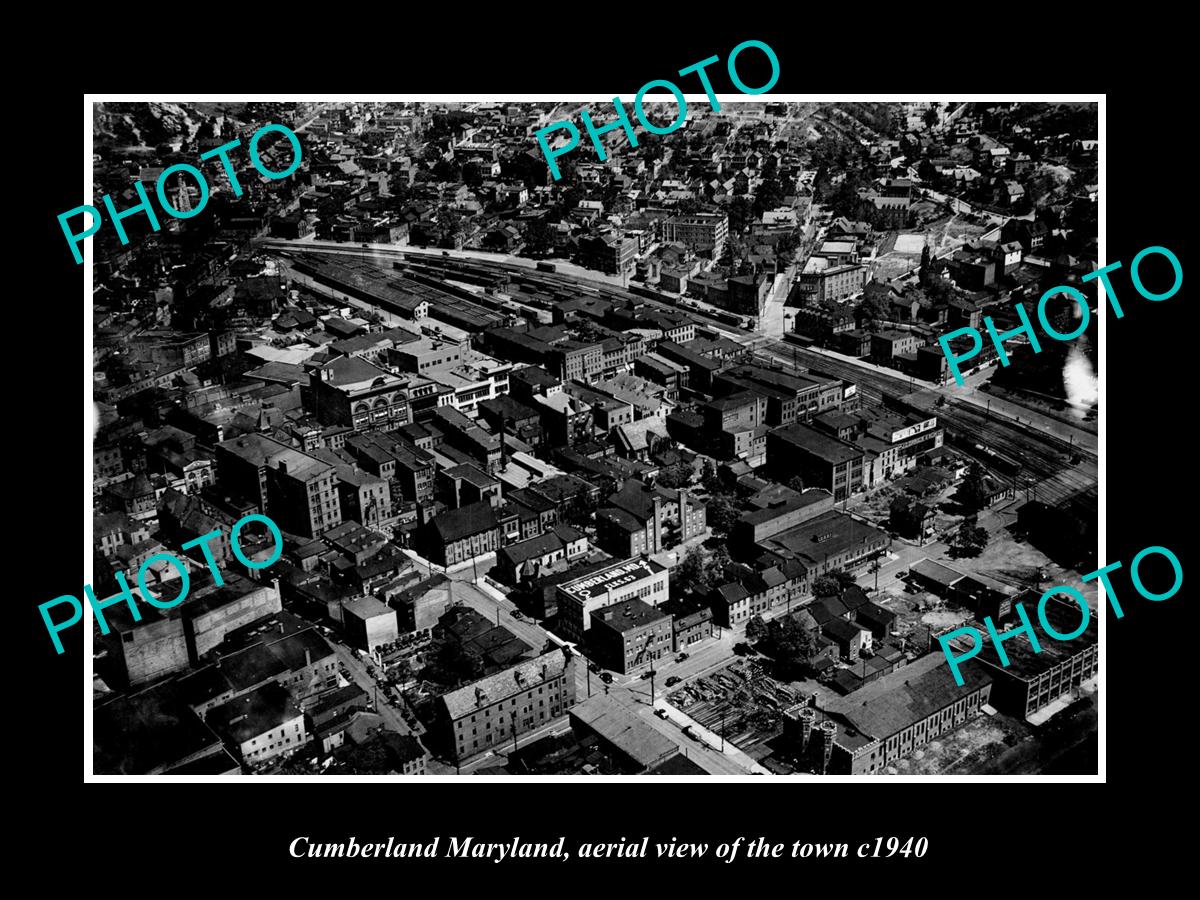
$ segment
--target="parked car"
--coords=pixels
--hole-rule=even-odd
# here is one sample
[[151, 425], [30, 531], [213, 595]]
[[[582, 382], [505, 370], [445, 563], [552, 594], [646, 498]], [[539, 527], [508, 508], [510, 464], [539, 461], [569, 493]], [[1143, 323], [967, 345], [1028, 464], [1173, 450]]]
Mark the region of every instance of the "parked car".
[[689, 658], [689, 654], [686, 652], [681, 652], [676, 658], [676, 662], [683, 662]]
[[666, 720], [667, 716], [666, 711], [660, 708], [656, 708], [653, 713], [661, 719]]
[[665, 684], [668, 688], [673, 686], [681, 682], [682, 680], [679, 676], [671, 676], [666, 679]]

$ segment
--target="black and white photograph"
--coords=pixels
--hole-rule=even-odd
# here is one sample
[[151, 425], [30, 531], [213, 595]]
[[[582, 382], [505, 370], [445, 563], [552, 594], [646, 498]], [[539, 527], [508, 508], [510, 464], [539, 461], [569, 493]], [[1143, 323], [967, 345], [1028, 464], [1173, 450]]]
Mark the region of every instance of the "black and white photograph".
[[[820, 99], [719, 85], [718, 96], [680, 80], [687, 102], [661, 85], [613, 99], [462, 97], [89, 98], [87, 204], [60, 216], [62, 264], [83, 270], [90, 304], [90, 578], [87, 589], [43, 607], [47, 646], [81, 632], [91, 690], [87, 708], [88, 780], [623, 779], [943, 780], [947, 777], [1101, 781], [1101, 616], [1113, 619], [1100, 571], [1101, 321], [1121, 329], [1097, 272], [1104, 264], [1103, 95], [929, 95]], [[1126, 309], [1168, 293], [1174, 256], [1160, 248], [1110, 275]], [[1148, 592], [1170, 590], [1168, 560], [1140, 559]]]

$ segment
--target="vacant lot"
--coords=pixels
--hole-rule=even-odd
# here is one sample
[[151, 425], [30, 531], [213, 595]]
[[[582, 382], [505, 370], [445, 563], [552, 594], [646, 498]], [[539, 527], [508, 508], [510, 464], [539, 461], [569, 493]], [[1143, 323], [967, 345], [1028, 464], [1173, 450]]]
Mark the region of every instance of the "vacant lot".
[[998, 714], [991, 717], [982, 715], [950, 733], [942, 736], [914, 752], [910, 757], [897, 761], [894, 767], [899, 775], [967, 774], [978, 772], [982, 764], [1001, 755], [1007, 750], [1031, 738], [1032, 731], [1024, 722]]
[[977, 240], [989, 230], [987, 226], [971, 222], [962, 216], [955, 214], [931, 223], [919, 230], [899, 232], [882, 243], [876, 262], [877, 270], [875, 278], [882, 281], [905, 275], [919, 264], [923, 247], [928, 243], [935, 254], [944, 255], [971, 241]]
[[719, 670], [682, 686], [668, 694], [667, 701], [716, 734], [724, 734], [725, 739], [753, 756], [762, 756], [770, 751], [764, 744], [782, 731], [783, 711], [799, 701], [800, 695], [795, 689], [766, 675], [761, 662], [754, 659], [739, 659]]

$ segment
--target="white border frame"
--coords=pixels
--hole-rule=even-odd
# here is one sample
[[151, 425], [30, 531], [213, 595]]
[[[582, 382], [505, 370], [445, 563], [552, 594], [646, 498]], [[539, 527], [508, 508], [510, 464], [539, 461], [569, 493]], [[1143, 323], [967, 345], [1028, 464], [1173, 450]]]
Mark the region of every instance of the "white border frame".
[[[612, 95], [589, 93], [484, 94], [366, 94], [351, 96], [336, 94], [85, 94], [83, 101], [84, 156], [83, 161], [83, 204], [93, 203], [93, 104], [100, 102], [297, 102], [522, 103], [541, 102], [611, 104]], [[545, 776], [516, 775], [499, 778], [472, 778], [456, 775], [394, 776], [374, 775], [352, 776], [210, 776], [100, 775], [94, 774], [92, 672], [93, 632], [88, 614], [83, 618], [84, 783], [137, 782], [168, 783], [189, 782], [290, 782], [313, 784], [352, 782], [563, 783], [647, 782], [647, 776]], [[817, 102], [1069, 102], [1098, 104], [1098, 268], [1106, 264], [1106, 94], [947, 94], [919, 92], [910, 94], [717, 94], [720, 103]], [[837, 783], [924, 782], [973, 783], [979, 782], [1098, 783], [1106, 782], [1106, 604], [1102, 590], [1096, 599], [1099, 618], [1098, 729], [1099, 750], [1097, 775], [899, 775], [878, 777], [856, 776], [774, 776], [762, 778], [766, 785], [782, 780]], [[93, 244], [86, 240], [83, 251], [85, 280], [84, 315], [85, 343], [84, 372], [84, 570], [90, 583], [94, 537], [92, 519], [92, 446], [97, 423], [93, 398]], [[1107, 302], [1100, 301], [1099, 306], [1098, 405], [1098, 527], [1100, 560], [1106, 559], [1106, 338]], [[659, 776], [665, 782], [681, 782], [755, 784], [755, 776], [704, 776]], [[684, 93], [687, 103], [706, 103], [706, 94]], [[651, 102], [672, 102], [670, 93], [648, 93]]]

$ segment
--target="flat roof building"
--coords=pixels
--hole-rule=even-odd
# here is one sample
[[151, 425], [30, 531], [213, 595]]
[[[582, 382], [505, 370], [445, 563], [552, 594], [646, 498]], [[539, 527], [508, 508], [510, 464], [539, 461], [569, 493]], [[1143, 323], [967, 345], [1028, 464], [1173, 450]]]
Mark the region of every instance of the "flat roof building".
[[945, 733], [977, 716], [990, 697], [993, 679], [980, 668], [968, 675], [964, 672], [965, 685], [957, 685], [943, 654], [932, 653], [831, 702], [824, 710], [829, 721], [836, 724], [828, 769], [829, 774], [875, 774]]
[[631, 598], [597, 610], [591, 614], [592, 625], [588, 638], [588, 646], [596, 661], [605, 668], [627, 675], [653, 666], [654, 662], [672, 653], [672, 625], [670, 616], [640, 599]]
[[668, 599], [668, 570], [651, 559], [630, 559], [594, 573], [557, 586], [558, 610], [564, 635], [573, 641], [580, 641], [591, 626], [591, 615], [596, 610], [632, 598], [644, 599], [649, 605], [656, 605]]

